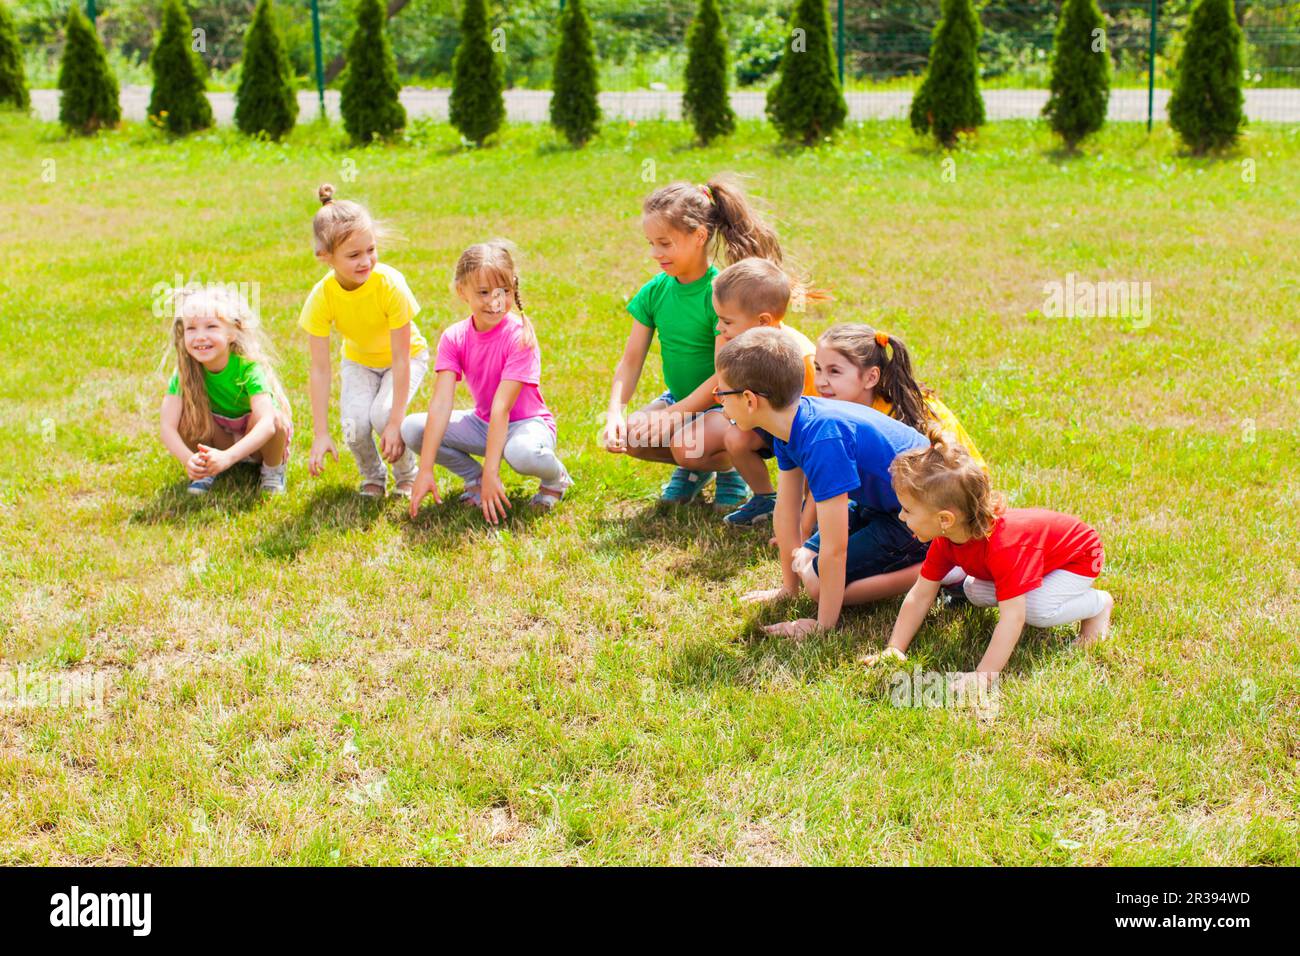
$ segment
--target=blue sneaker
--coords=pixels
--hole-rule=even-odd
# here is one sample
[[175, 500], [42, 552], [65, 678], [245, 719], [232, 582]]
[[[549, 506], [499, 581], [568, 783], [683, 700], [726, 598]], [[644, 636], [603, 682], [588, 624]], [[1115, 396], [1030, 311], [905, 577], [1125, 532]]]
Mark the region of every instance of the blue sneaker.
[[744, 504], [750, 498], [750, 489], [746, 482], [734, 468], [724, 472], [718, 473], [715, 486], [714, 503], [715, 508], [730, 510]]
[[692, 501], [714, 476], [714, 471], [694, 471], [678, 466], [674, 471], [670, 479], [663, 488], [659, 500], [666, 503], [679, 504], [686, 504]]
[[190, 482], [187, 489], [189, 494], [197, 496], [207, 494], [211, 489], [215, 481], [215, 476], [207, 476]]
[[751, 499], [739, 509], [728, 514], [724, 517], [724, 521], [734, 526], [753, 526], [765, 521], [770, 522], [774, 511], [776, 499], [775, 493], [762, 493], [753, 495]]

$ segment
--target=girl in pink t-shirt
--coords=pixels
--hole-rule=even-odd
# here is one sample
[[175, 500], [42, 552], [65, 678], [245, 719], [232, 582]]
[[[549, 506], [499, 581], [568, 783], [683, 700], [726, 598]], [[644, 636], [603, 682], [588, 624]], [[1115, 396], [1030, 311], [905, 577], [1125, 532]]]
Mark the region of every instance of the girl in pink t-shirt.
[[[470, 317], [447, 328], [440, 337], [435, 362], [436, 383], [427, 414], [410, 414], [402, 424], [401, 435], [407, 447], [420, 452], [419, 467], [412, 493], [410, 513], [414, 518], [426, 493], [441, 503], [433, 468], [436, 462], [459, 475], [465, 484], [459, 501], [481, 509], [486, 519], [495, 526], [511, 506], [498, 472], [503, 458], [517, 473], [539, 477], [541, 485], [529, 504], [547, 510], [563, 498], [573, 481], [556, 453], [556, 424], [540, 393], [540, 353], [535, 333], [519, 299], [519, 278], [507, 243], [497, 241], [473, 245], [459, 257], [453, 282], [458, 295], [474, 310]], [[475, 405], [474, 409], [453, 410], [456, 383], [464, 378]]]
[[882, 653], [864, 659], [870, 665], [887, 656], [900, 660], [936, 598], [944, 577], [957, 568], [965, 570], [965, 595], [976, 606], [998, 606], [1000, 616], [989, 646], [975, 670], [980, 677], [999, 673], [1016, 647], [1024, 626], [1051, 627], [1081, 621], [1079, 644], [1087, 644], [1106, 635], [1114, 601], [1109, 593], [1094, 588], [1105, 558], [1098, 532], [1074, 517], [1042, 509], [1005, 509], [999, 495], [992, 493], [987, 474], [960, 443], [944, 437], [936, 422], [931, 424], [931, 447], [900, 453], [891, 465], [894, 489], [902, 507], [899, 516], [919, 540], [931, 542], [918, 579], [904, 600], [887, 647]]

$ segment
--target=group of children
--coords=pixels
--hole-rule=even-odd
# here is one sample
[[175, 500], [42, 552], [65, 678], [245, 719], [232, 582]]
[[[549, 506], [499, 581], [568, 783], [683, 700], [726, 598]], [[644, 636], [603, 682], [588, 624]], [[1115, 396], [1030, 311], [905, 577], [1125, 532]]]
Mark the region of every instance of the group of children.
[[[817, 617], [769, 625], [768, 631], [797, 638], [838, 624], [842, 607], [907, 594], [886, 650], [863, 661], [901, 658], [942, 587], [978, 606], [999, 606], [999, 623], [976, 673], [996, 674], [1007, 661], [1024, 627], [1081, 622], [1081, 642], [1105, 635], [1113, 601], [1094, 586], [1104, 558], [1097, 532], [1076, 519], [1041, 509], [1007, 509], [991, 488], [987, 465], [959, 420], [915, 375], [903, 341], [862, 324], [836, 325], [814, 343], [783, 320], [827, 295], [785, 271], [779, 239], [734, 181], [717, 176], [705, 184], [675, 183], [655, 190], [643, 203], [642, 227], [659, 272], [628, 301], [632, 327], [611, 386], [602, 441], [607, 451], [674, 466], [660, 500], [686, 505], [713, 483], [713, 504], [733, 527], [771, 522], [780, 556], [782, 586], [744, 596], [766, 602], [807, 592], [818, 604]], [[342, 433], [361, 473], [360, 495], [384, 498], [391, 464], [395, 493], [409, 498], [413, 518], [427, 495], [441, 504], [434, 464], [461, 476], [460, 501], [497, 525], [511, 507], [500, 476], [501, 462], [540, 481], [531, 505], [548, 510], [562, 500], [574, 482], [557, 453], [557, 425], [541, 394], [538, 337], [520, 298], [519, 277], [508, 243], [484, 242], [467, 248], [456, 264], [452, 286], [471, 314], [441, 332], [433, 359], [434, 385], [426, 414], [406, 414], [430, 364], [428, 344], [414, 320], [420, 307], [401, 273], [377, 259], [385, 229], [359, 203], [335, 198], [333, 186], [323, 185], [313, 223], [315, 255], [330, 271], [309, 292], [298, 321], [310, 342], [311, 474], [317, 476], [337, 452], [329, 429], [330, 334], [342, 337], [339, 408]], [[219, 474], [242, 460], [260, 464], [262, 490], [283, 493], [293, 431], [289, 402], [276, 376], [255, 318], [237, 295], [201, 289], [180, 296], [171, 330], [177, 366], [162, 407], [162, 440], [186, 470], [192, 494], [205, 494]], [[639, 411], [626, 413], [657, 333], [666, 391]], [[454, 410], [455, 386], [463, 377], [475, 407]], [[766, 460], [778, 463], [774, 488]]]

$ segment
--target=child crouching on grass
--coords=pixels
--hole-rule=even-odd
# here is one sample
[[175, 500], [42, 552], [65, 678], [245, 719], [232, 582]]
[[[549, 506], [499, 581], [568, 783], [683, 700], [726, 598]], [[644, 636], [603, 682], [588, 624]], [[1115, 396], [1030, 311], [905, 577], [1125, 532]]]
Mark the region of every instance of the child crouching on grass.
[[[770, 327], [748, 330], [720, 350], [716, 359], [719, 384], [714, 393], [726, 416], [742, 429], [760, 428], [771, 435], [779, 469], [774, 516], [783, 580], [781, 588], [747, 594], [744, 599], [767, 601], [797, 596], [801, 583], [818, 602], [818, 617], [770, 625], [764, 630], [797, 638], [838, 625], [842, 605], [867, 602], [904, 593], [914, 582], [926, 549], [898, 519], [899, 502], [890, 484], [889, 466], [898, 454], [927, 444], [925, 437], [911, 427], [873, 409], [853, 403], [803, 396], [806, 372], [802, 352], [787, 333]], [[805, 477], [816, 508], [820, 532], [800, 546], [799, 515]]]
[[[420, 455], [409, 511], [413, 518], [427, 493], [440, 503], [434, 469], [435, 462], [458, 474], [465, 485], [459, 502], [480, 509], [491, 525], [501, 522], [510, 504], [499, 474], [502, 459], [518, 473], [539, 478], [539, 487], [529, 504], [542, 511], [553, 508], [574, 483], [556, 452], [557, 425], [540, 392], [541, 359], [536, 334], [520, 300], [519, 277], [507, 243], [497, 241], [473, 245], [460, 256], [454, 274], [454, 290], [471, 308], [473, 314], [443, 331], [437, 346], [434, 390], [426, 414], [410, 414], [400, 426], [405, 444]], [[463, 377], [476, 407], [453, 411], [456, 383]]]
[[298, 325], [309, 335], [311, 363], [310, 391], [314, 436], [308, 464], [313, 477], [322, 474], [328, 456], [339, 458], [329, 430], [330, 332], [337, 329], [342, 339], [339, 409], [345, 441], [352, 452], [362, 479], [358, 494], [367, 499], [382, 499], [387, 494], [387, 462], [392, 464], [396, 495], [409, 497], [416, 472], [416, 458], [403, 443], [400, 430], [409, 403], [422, 381], [428, 362], [426, 342], [414, 320], [420, 308], [402, 273], [378, 260], [378, 243], [388, 233], [383, 224], [374, 220], [366, 208], [355, 201], [334, 199], [334, 186], [324, 183], [317, 192], [321, 205], [313, 219], [315, 256], [332, 270], [314, 285], [302, 308]]
[[964, 589], [969, 602], [980, 607], [999, 607], [999, 621], [975, 673], [982, 680], [1001, 671], [1012, 654], [1025, 624], [1044, 628], [1082, 621], [1078, 642], [1082, 646], [1102, 638], [1107, 632], [1114, 602], [1110, 594], [1094, 587], [1104, 561], [1102, 544], [1096, 531], [1076, 518], [1044, 509], [1005, 509], [1000, 496], [991, 491], [988, 477], [962, 445], [948, 441], [936, 427], [930, 434], [932, 445], [899, 455], [892, 465], [893, 485], [902, 507], [901, 517], [911, 531], [930, 546], [916, 582], [906, 596], [885, 651], [862, 659], [869, 666], [887, 658], [900, 660], [939, 594], [940, 582], [956, 568], [965, 572]]
[[169, 451], [182, 463], [189, 478], [188, 492], [197, 495], [207, 494], [218, 475], [245, 459], [261, 465], [261, 491], [277, 495], [285, 491], [287, 461], [292, 433], [291, 409], [267, 356], [256, 317], [238, 294], [221, 289], [181, 291], [171, 329], [177, 370], [170, 380], [161, 411], [161, 439]]

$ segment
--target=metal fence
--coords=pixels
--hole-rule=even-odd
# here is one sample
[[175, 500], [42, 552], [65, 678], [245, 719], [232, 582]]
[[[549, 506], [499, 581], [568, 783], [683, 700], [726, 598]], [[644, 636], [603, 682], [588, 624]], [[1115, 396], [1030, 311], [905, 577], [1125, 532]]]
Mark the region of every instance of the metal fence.
[[[1108, 118], [1113, 121], [1163, 121], [1192, 4], [1153, 0], [1100, 0], [1113, 72]], [[1033, 118], [1040, 115], [1047, 98], [1058, 4], [999, 3], [995, 0], [981, 8], [981, 80], [989, 119]], [[868, 23], [856, 37], [850, 27], [853, 0], [830, 0], [836, 5], [837, 51], [851, 112], [864, 117], [902, 117], [924, 69], [931, 35], [896, 23]], [[1256, 121], [1300, 122], [1300, 4], [1293, 0], [1257, 0], [1238, 9], [1244, 38], [1243, 61], [1247, 116]], [[874, 86], [894, 87], [900, 95], [892, 99], [870, 90]], [[1026, 29], [1021, 25], [1035, 13], [1038, 28]]]
[[[598, 52], [603, 105], [610, 116], [678, 118], [688, 30], [698, 0], [587, 0]], [[940, 0], [827, 0], [837, 58], [851, 119], [903, 118], [925, 67]], [[1098, 0], [1106, 22], [1108, 51], [1114, 67], [1109, 113], [1111, 121], [1162, 121], [1193, 0]], [[1045, 103], [1060, 0], [989, 0], [979, 6], [981, 83], [989, 120], [1038, 118]], [[1251, 121], [1300, 122], [1300, 0], [1236, 0], [1242, 30], [1246, 114]], [[388, 30], [415, 115], [444, 116], [451, 56], [456, 46], [456, 0], [387, 0], [391, 15]], [[741, 117], [763, 117], [764, 98], [788, 41], [793, 0], [722, 0], [733, 74], [733, 102]], [[506, 96], [511, 120], [543, 119], [557, 35], [555, 23], [562, 0], [496, 1], [491, 25], [503, 27], [507, 39], [506, 76], [514, 91]], [[280, 0], [290, 52], [304, 87], [315, 92], [321, 73], [328, 85], [352, 27], [351, 0]], [[242, 50], [244, 23], [224, 3], [223, 21], [206, 22], [204, 0], [195, 0], [195, 25], [207, 27], [213, 87], [230, 89]], [[124, 86], [148, 87], [147, 48], [135, 49], [136, 67]], [[114, 0], [99, 0], [104, 23], [114, 22]], [[58, 48], [48, 44], [45, 54], [54, 58]], [[52, 27], [40, 34], [52, 43]], [[97, 0], [82, 0], [92, 12]]]

